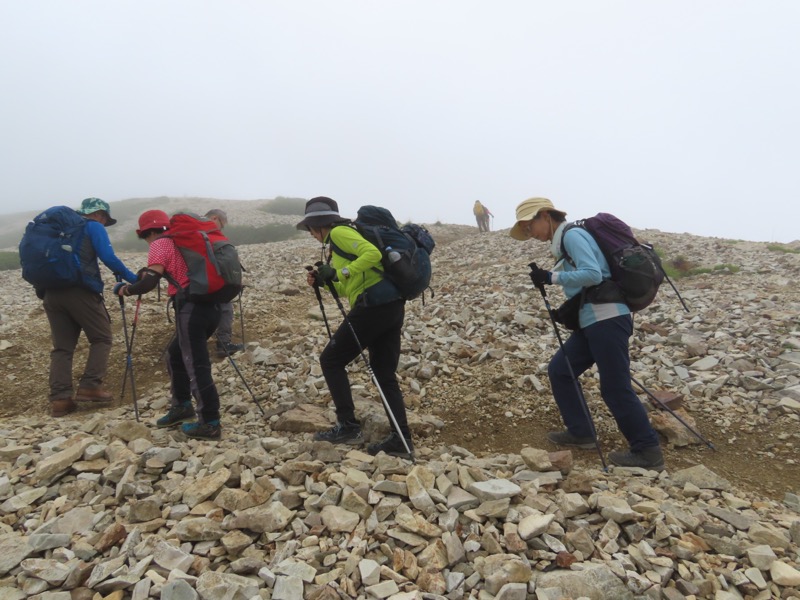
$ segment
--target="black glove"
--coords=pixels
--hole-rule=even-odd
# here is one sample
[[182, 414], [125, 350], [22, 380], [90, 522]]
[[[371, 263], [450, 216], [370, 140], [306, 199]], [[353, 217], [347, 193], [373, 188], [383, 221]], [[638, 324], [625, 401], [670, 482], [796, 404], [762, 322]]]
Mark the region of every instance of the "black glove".
[[535, 286], [540, 287], [544, 285], [552, 285], [552, 272], [542, 269], [534, 262], [529, 265], [531, 270], [529, 275], [531, 280]]
[[326, 284], [332, 281], [338, 281], [336, 270], [328, 264], [319, 265], [317, 270], [321, 281]]
[[115, 296], [119, 296], [119, 293], [121, 289], [127, 285], [125, 282], [118, 282], [114, 285], [113, 289], [113, 293]]

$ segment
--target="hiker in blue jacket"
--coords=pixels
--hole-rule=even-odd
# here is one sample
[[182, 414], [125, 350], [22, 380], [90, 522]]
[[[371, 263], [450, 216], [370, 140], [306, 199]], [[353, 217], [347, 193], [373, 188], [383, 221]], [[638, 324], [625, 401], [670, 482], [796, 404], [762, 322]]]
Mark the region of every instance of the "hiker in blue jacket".
[[[62, 417], [78, 408], [74, 401], [98, 402], [109, 401], [114, 397], [103, 386], [107, 371], [112, 342], [110, 318], [102, 296], [104, 286], [98, 261], [102, 261], [115, 275], [132, 283], [137, 280], [137, 276], [129, 270], [115, 254], [105, 228], [117, 222], [111, 217], [109, 203], [97, 198], [86, 198], [77, 211], [86, 219], [85, 233], [79, 252], [82, 280], [82, 285], [59, 289], [36, 290], [41, 299], [50, 325], [53, 348], [50, 355], [49, 396], [51, 416]], [[81, 331], [85, 333], [90, 346], [85, 367], [74, 396], [72, 370], [74, 353]]]
[[[657, 434], [652, 427], [644, 407], [631, 386], [629, 350], [629, 340], [633, 330], [633, 319], [628, 306], [620, 302], [594, 303], [587, 300], [578, 311], [579, 325], [551, 360], [548, 369], [552, 392], [567, 430], [548, 433], [548, 439], [558, 445], [592, 449], [595, 445], [593, 428], [582, 407], [582, 402], [567, 363], [571, 365], [575, 378], [596, 364], [599, 373], [601, 395], [630, 447], [628, 451], [611, 451], [608, 459], [617, 466], [663, 469], [664, 461]], [[536, 239], [550, 244], [550, 252], [557, 262], [552, 272], [532, 264], [530, 276], [535, 285], [561, 285], [568, 299], [580, 294], [584, 288], [596, 285], [611, 277], [609, 265], [594, 238], [581, 227], [571, 228], [563, 238], [564, 246], [574, 265], [563, 259], [561, 245], [566, 223], [566, 213], [555, 208], [550, 199], [532, 198], [521, 202], [516, 209], [516, 222], [509, 234], [516, 240]]]

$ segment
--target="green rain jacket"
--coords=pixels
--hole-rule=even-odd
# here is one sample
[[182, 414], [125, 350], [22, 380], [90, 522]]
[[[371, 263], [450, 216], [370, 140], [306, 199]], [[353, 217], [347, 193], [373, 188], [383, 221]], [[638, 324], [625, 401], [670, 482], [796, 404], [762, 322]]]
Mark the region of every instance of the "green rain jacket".
[[[352, 308], [360, 301], [366, 301], [366, 305], [378, 305], [402, 298], [392, 283], [382, 277], [383, 267], [381, 263], [381, 251], [350, 226], [337, 226], [333, 228], [324, 242], [331, 244], [332, 250], [330, 264], [336, 271], [338, 281], [333, 282], [337, 293], [341, 296], [347, 297]], [[356, 258], [351, 259], [340, 254], [337, 249]], [[350, 276], [344, 277], [341, 270], [346, 267]], [[360, 297], [369, 290], [364, 299]]]

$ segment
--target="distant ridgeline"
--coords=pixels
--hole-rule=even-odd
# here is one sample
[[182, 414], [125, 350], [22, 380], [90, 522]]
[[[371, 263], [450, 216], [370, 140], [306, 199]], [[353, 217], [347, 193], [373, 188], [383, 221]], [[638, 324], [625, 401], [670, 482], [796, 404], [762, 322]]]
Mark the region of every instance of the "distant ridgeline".
[[[303, 216], [306, 199], [300, 198], [279, 197], [265, 200], [229, 200], [185, 197], [177, 198], [164, 196], [153, 198], [136, 198], [111, 203], [111, 212], [118, 223], [107, 231], [116, 251], [144, 251], [145, 247], [135, 234], [137, 218], [144, 210], [159, 208], [171, 214], [178, 212], [191, 212], [202, 215], [212, 208], [220, 207], [231, 213], [230, 217], [234, 222], [237, 203], [264, 213], [281, 217], [297, 216], [299, 221]], [[225, 227], [225, 233], [235, 245], [241, 245], [282, 241], [302, 235], [296, 229], [292, 218], [292, 223], [280, 222], [255, 226], [241, 225], [232, 223]], [[0, 248], [8, 248], [8, 252], [0, 252], [0, 270], [19, 268], [19, 260], [15, 251], [27, 224], [33, 217], [49, 207], [44, 207], [40, 210], [6, 215], [0, 228]]]

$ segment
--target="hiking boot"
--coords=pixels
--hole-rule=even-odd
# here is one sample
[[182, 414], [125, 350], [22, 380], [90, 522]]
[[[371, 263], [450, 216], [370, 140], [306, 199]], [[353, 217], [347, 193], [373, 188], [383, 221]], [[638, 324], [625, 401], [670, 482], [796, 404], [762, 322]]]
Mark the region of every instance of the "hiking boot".
[[363, 442], [363, 435], [359, 423], [345, 423], [337, 422], [332, 428], [315, 433], [313, 437], [314, 441], [325, 441], [333, 443], [360, 444]]
[[609, 453], [609, 461], [616, 466], [627, 467], [638, 467], [653, 470], [660, 471], [664, 469], [665, 465], [662, 451], [659, 445], [645, 448], [639, 452], [627, 451], [613, 451]]
[[230, 342], [217, 342], [216, 348], [218, 353], [222, 356], [232, 355], [236, 353], [244, 350], [244, 345]]
[[183, 423], [195, 420], [195, 412], [191, 402], [186, 402], [170, 408], [167, 414], [157, 420], [156, 425], [160, 428], [171, 427]]
[[218, 420], [205, 423], [194, 422], [190, 423], [186, 423], [181, 426], [181, 431], [189, 438], [205, 440], [219, 440], [221, 437], [221, 429], [220, 422]]
[[[406, 458], [410, 458], [410, 454], [407, 452], [402, 440], [396, 432], [392, 431], [385, 439], [378, 443], [370, 445], [367, 450], [370, 455], [377, 455], [380, 451], [390, 455]], [[406, 442], [410, 451], [413, 453], [413, 444], [411, 438], [406, 438]]]
[[87, 402], [108, 402], [113, 400], [113, 394], [100, 387], [93, 388], [85, 387], [79, 387], [75, 396], [75, 400]]
[[558, 432], [549, 432], [546, 437], [552, 442], [558, 445], [575, 447], [583, 449], [591, 449], [595, 447], [595, 440], [590, 437], [578, 437], [573, 435], [567, 431], [562, 431]]
[[76, 410], [77, 406], [71, 397], [64, 397], [62, 398], [57, 398], [50, 401], [51, 417], [62, 417]]

